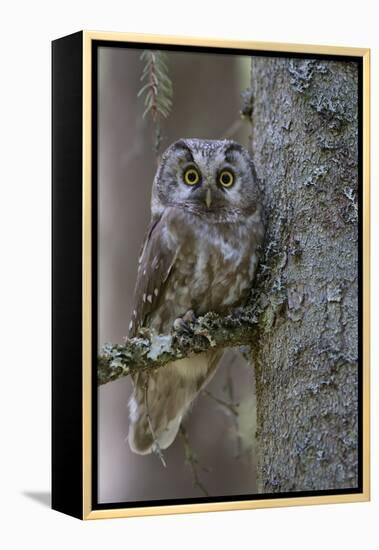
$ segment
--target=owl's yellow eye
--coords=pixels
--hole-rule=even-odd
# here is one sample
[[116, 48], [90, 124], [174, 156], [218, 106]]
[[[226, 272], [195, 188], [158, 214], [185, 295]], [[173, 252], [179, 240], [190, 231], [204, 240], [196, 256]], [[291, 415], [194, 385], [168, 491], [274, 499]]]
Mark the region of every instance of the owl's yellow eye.
[[218, 180], [220, 185], [226, 188], [231, 188], [234, 183], [234, 174], [229, 170], [222, 170], [218, 176]]
[[186, 185], [192, 186], [197, 185], [200, 181], [200, 175], [197, 169], [193, 167], [188, 167], [185, 171], [183, 175], [183, 180]]

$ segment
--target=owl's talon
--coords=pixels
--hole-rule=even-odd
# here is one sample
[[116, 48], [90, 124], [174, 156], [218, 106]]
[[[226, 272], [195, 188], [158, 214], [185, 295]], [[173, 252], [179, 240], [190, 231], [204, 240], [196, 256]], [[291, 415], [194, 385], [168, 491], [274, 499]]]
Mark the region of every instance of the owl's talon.
[[174, 329], [179, 332], [183, 332], [189, 334], [193, 333], [190, 324], [194, 322], [196, 319], [195, 315], [193, 311], [194, 310], [188, 310], [184, 316], [176, 319], [175, 320], [173, 324]]
[[194, 311], [191, 309], [187, 311], [183, 317], [183, 321], [184, 321], [187, 323], [193, 323], [196, 321], [196, 317]]
[[189, 324], [182, 319], [184, 318], [178, 318], [174, 321], [173, 325], [174, 329], [178, 332], [180, 332], [190, 334], [191, 332], [191, 330]]

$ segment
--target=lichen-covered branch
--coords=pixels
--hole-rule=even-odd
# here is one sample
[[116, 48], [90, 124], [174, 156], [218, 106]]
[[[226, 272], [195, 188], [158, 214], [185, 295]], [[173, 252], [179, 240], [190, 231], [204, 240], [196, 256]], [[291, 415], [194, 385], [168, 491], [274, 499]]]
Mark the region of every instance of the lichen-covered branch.
[[116, 345], [106, 344], [98, 360], [98, 381], [100, 385], [143, 370], [160, 368], [169, 362], [206, 351], [211, 348], [235, 347], [252, 343], [254, 330], [257, 323], [257, 307], [248, 307], [236, 309], [227, 316], [222, 317], [214, 313], [209, 313], [189, 324], [186, 332], [173, 329], [169, 335], [158, 334], [154, 331], [149, 329], [143, 329], [139, 336]]

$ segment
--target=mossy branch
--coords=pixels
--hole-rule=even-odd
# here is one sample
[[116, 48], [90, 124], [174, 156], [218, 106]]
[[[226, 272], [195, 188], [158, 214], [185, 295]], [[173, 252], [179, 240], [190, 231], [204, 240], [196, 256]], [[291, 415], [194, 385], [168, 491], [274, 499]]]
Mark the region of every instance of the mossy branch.
[[225, 317], [220, 316], [214, 313], [208, 313], [188, 325], [188, 331], [179, 331], [173, 328], [169, 335], [160, 335], [150, 329], [143, 329], [138, 337], [133, 338], [117, 345], [107, 344], [103, 347], [102, 353], [98, 359], [98, 384], [101, 385], [128, 375], [144, 370], [161, 368], [169, 362], [197, 354], [212, 349], [241, 346], [251, 344], [257, 323], [257, 319], [253, 308], [249, 306], [235, 310]]

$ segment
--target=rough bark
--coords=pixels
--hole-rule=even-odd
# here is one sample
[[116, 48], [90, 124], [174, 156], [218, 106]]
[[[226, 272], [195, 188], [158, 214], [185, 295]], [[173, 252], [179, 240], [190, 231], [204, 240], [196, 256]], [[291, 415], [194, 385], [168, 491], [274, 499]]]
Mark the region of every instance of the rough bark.
[[257, 290], [261, 311], [258, 323], [258, 337], [253, 346], [252, 359], [256, 368], [258, 440], [258, 472], [260, 492], [273, 493], [290, 491], [352, 488], [357, 486], [358, 440], [358, 229], [357, 217], [358, 151], [358, 68], [354, 62], [342, 62], [259, 57], [252, 60], [252, 149], [258, 173], [263, 181], [267, 216], [267, 240]]

